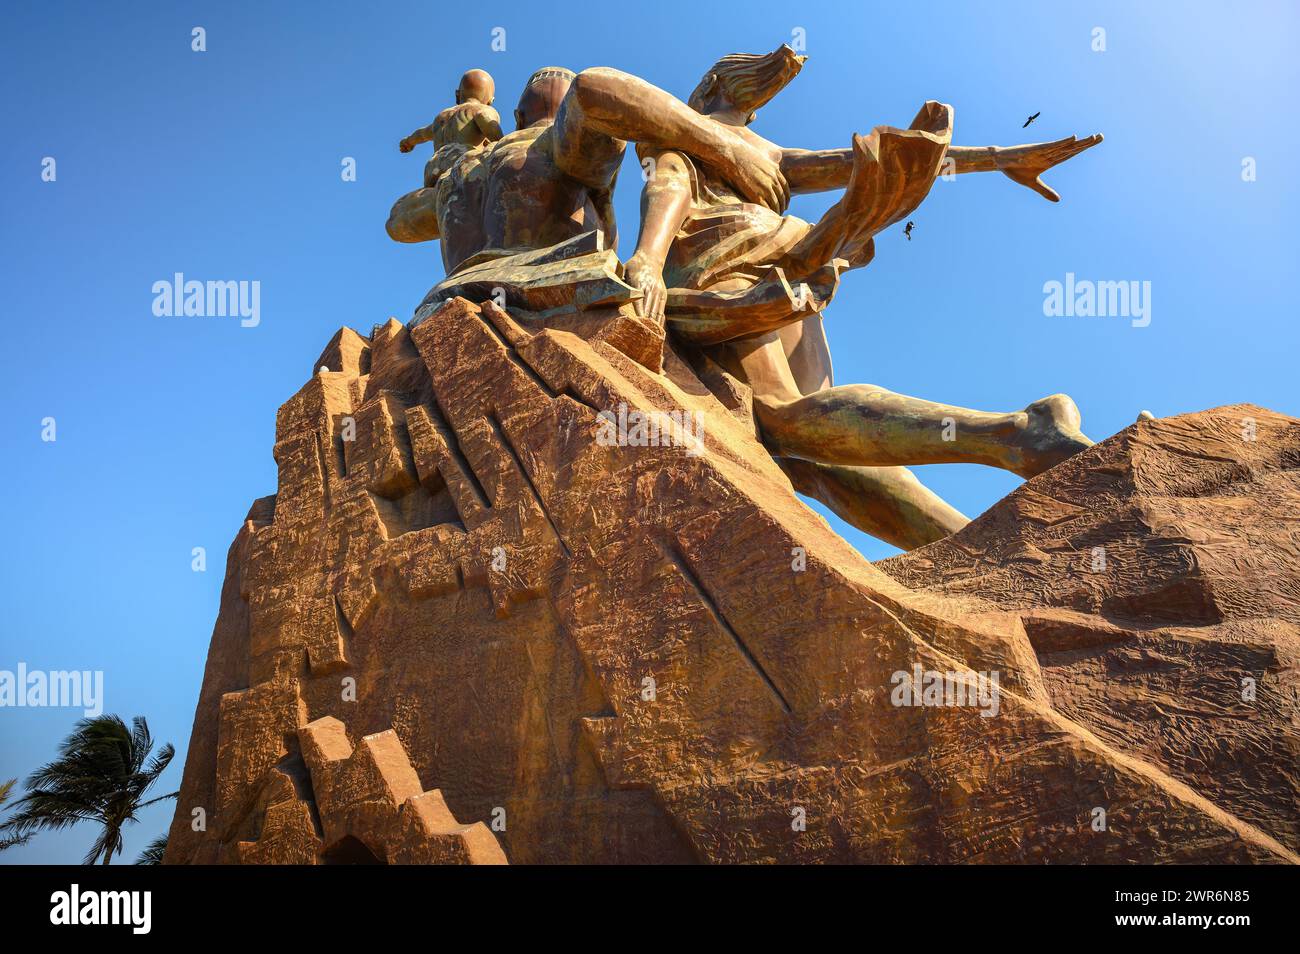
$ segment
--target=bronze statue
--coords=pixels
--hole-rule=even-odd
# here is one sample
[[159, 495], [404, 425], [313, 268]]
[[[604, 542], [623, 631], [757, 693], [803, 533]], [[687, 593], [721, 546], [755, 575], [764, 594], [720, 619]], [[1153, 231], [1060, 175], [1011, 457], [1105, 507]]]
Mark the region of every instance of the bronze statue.
[[[447, 288], [466, 275], [545, 284], [555, 260], [617, 243], [611, 195], [628, 140], [636, 143], [647, 173], [638, 243], [621, 272], [645, 318], [667, 324], [679, 345], [698, 350], [750, 386], [762, 438], [800, 491], [820, 499], [855, 526], [907, 549], [938, 539], [965, 524], [967, 519], [925, 488], [902, 464], [979, 462], [1031, 477], [1092, 443], [1079, 430], [1079, 411], [1068, 397], [1056, 394], [1009, 413], [983, 412], [900, 395], [869, 385], [834, 386], [821, 316], [844, 271], [871, 261], [874, 234], [914, 212], [940, 174], [997, 170], [1055, 202], [1060, 197], [1040, 179], [1044, 171], [1101, 141], [1101, 136], [1011, 147], [951, 146], [952, 109], [938, 102], [926, 102], [908, 129], [880, 126], [842, 150], [783, 149], [748, 129], [759, 110], [797, 75], [805, 59], [784, 46], [770, 54], [724, 56], [700, 81], [687, 104], [638, 78], [606, 67], [574, 73], [552, 66], [530, 76], [515, 111], [516, 131], [497, 140], [449, 141], [434, 153], [424, 187], [397, 200], [387, 230], [398, 242], [441, 241]], [[843, 190], [842, 198], [814, 225], [783, 214], [791, 193]]]
[[1092, 443], [1079, 430], [1079, 411], [1067, 396], [1053, 395], [1012, 413], [983, 412], [901, 395], [868, 384], [833, 387], [830, 359], [820, 315], [835, 293], [841, 272], [871, 261], [874, 233], [905, 217], [920, 204], [949, 159], [953, 173], [998, 170], [1052, 200], [1060, 198], [1040, 180], [1043, 171], [1102, 140], [1100, 136], [1016, 147], [952, 147], [952, 109], [936, 102], [926, 102], [908, 130], [880, 126], [845, 149], [820, 151], [783, 149], [748, 129], [757, 112], [799, 72], [804, 60], [784, 46], [766, 57], [737, 54], [723, 58], [704, 76], [688, 102], [703, 115], [730, 127], [779, 165], [793, 193], [844, 189], [844, 195], [814, 226], [738, 196], [705, 163], [683, 151], [640, 149], [654, 171], [643, 192], [641, 234], [624, 272], [629, 283], [642, 289], [646, 315], [667, 319], [676, 339], [696, 346], [751, 387], [763, 438], [800, 491], [822, 500], [855, 526], [909, 549], [958, 530], [967, 520], [897, 465], [955, 462], [983, 463], [1030, 478]]

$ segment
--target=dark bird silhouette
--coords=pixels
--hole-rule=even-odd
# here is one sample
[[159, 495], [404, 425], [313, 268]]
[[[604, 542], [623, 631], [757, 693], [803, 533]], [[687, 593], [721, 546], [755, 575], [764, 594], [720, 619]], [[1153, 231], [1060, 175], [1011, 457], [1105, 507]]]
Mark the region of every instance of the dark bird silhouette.
[[1039, 111], [1028, 117], [1028, 118], [1023, 125], [1022, 128], [1026, 128], [1032, 123], [1041, 115], [1041, 111]]
[[906, 224], [904, 231], [907, 240], [911, 241], [911, 233], [914, 227], [914, 221], [909, 220]]

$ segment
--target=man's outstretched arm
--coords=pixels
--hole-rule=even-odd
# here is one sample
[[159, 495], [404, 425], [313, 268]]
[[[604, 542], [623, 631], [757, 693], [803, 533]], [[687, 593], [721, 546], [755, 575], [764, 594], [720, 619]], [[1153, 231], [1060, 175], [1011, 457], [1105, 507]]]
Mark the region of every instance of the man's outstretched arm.
[[1060, 196], [1056, 191], [1042, 182], [1041, 176], [1049, 169], [1102, 142], [1104, 137], [1099, 133], [1080, 139], [1073, 136], [1051, 142], [1002, 147], [949, 147], [947, 156], [955, 160], [954, 172], [999, 171], [1014, 181], [1031, 189], [1050, 201], [1060, 201]]
[[781, 169], [787, 180], [792, 194], [802, 194], [836, 190], [847, 187], [853, 165], [852, 150], [848, 148], [823, 150], [782, 149]]
[[[1102, 141], [1100, 133], [1081, 139], [1071, 137], [1047, 143], [1029, 144], [1008, 147], [992, 146], [969, 147], [949, 146], [945, 157], [954, 161], [946, 171], [958, 174], [974, 172], [1000, 171], [1013, 180], [1032, 189], [1052, 201], [1059, 201], [1059, 195], [1040, 180], [1045, 171]], [[819, 150], [783, 149], [781, 167], [793, 193], [797, 194], [846, 188], [852, 168], [852, 149]]]
[[777, 163], [720, 123], [698, 113], [668, 93], [636, 77], [610, 68], [600, 67], [579, 72], [566, 95], [555, 124], [555, 159], [562, 170], [590, 187], [603, 188], [621, 160], [624, 141], [634, 141], [658, 149], [674, 149], [695, 157], [730, 183], [747, 198], [780, 212], [788, 203], [788, 190]]

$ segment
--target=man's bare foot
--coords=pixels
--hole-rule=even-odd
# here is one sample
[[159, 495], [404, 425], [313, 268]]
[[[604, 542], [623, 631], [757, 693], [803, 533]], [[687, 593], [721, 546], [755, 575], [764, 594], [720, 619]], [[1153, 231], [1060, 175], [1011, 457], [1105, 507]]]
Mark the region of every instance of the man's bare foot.
[[1026, 420], [1020, 434], [1021, 448], [1021, 465], [1013, 471], [1027, 480], [1094, 444], [1080, 430], [1081, 416], [1073, 400], [1064, 394], [1056, 394], [1032, 403], [1024, 409]]

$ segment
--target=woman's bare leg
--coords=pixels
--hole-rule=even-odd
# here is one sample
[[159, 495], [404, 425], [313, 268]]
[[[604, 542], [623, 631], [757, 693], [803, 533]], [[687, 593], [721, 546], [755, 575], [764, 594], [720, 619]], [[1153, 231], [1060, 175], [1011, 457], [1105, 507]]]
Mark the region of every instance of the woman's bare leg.
[[801, 395], [777, 332], [762, 337], [733, 342], [716, 350], [717, 360], [753, 388], [755, 412], [765, 441], [775, 456], [798, 458], [824, 464], [859, 466], [888, 466], [939, 463], [976, 463], [1003, 468], [1028, 479], [1093, 444], [1080, 430], [1078, 409], [1069, 397], [1058, 394], [1036, 401], [1022, 410], [1005, 413], [986, 412], [914, 398], [869, 385], [843, 385]]
[[1008, 470], [1026, 478], [1033, 477], [1092, 444], [1079, 430], [1079, 414], [1072, 400], [1060, 394], [1036, 401], [1020, 411], [1005, 413], [983, 412], [901, 395], [871, 385], [844, 385], [788, 401], [755, 397], [755, 410], [766, 442], [775, 454], [826, 463], [871, 466], [942, 463], [979, 463]]
[[831, 356], [824, 329], [822, 316], [818, 314], [779, 329], [778, 333], [790, 369], [800, 392], [805, 395], [834, 385]]
[[777, 462], [790, 479], [797, 492], [821, 501], [837, 515], [856, 528], [904, 550], [911, 550], [943, 538], [959, 530], [970, 520], [922, 484], [911, 471], [903, 467], [857, 467], [819, 464], [795, 458], [777, 458]]

